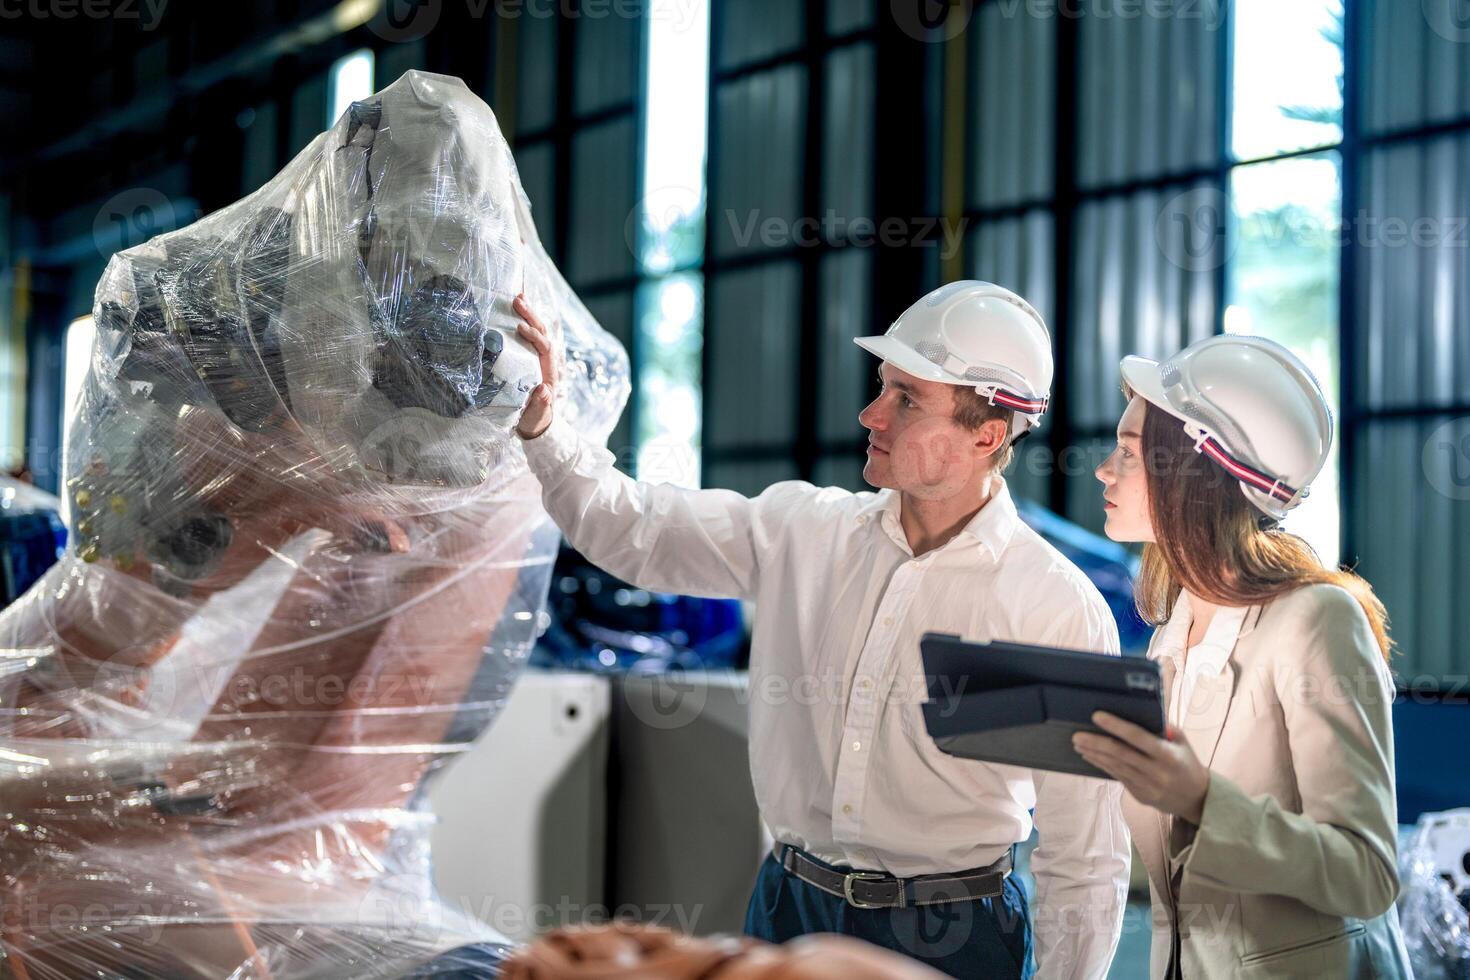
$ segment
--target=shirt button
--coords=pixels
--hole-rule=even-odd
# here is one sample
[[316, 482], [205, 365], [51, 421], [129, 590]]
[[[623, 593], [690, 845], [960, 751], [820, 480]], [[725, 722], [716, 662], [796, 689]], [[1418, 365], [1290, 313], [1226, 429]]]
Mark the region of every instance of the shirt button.
[[884, 618], [883, 622], [885, 626], [891, 626], [893, 623], [893, 619], [892, 616]]
[[861, 751], [861, 741], [855, 741], [851, 744], [854, 751]]
[[859, 516], [856, 522], [860, 525], [865, 525], [867, 521], [867, 516]]
[[844, 805], [842, 808], [842, 812], [845, 814], [851, 814], [852, 810], [851, 805]]

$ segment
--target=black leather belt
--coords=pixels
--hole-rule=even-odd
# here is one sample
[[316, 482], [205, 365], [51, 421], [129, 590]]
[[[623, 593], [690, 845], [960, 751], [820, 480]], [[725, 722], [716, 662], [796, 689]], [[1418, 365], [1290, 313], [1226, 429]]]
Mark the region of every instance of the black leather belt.
[[774, 857], [785, 870], [818, 889], [844, 899], [856, 909], [896, 908], [974, 900], [1001, 895], [1005, 878], [1013, 868], [1010, 849], [989, 866], [951, 874], [934, 874], [901, 879], [881, 872], [845, 871], [818, 861], [792, 845], [778, 843], [773, 850]]

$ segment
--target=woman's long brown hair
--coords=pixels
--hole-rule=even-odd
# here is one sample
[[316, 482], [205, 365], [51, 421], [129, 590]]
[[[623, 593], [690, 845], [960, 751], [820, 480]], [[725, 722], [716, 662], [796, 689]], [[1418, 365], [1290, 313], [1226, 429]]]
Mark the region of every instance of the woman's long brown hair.
[[1140, 615], [1155, 626], [1168, 620], [1182, 588], [1216, 604], [1231, 606], [1259, 605], [1302, 586], [1322, 583], [1340, 586], [1353, 595], [1363, 609], [1385, 660], [1393, 654], [1386, 609], [1365, 580], [1349, 570], [1327, 568], [1304, 539], [1280, 530], [1244, 496], [1235, 478], [1196, 450], [1179, 419], [1146, 404], [1141, 442], [1155, 543], [1146, 544], [1135, 592]]

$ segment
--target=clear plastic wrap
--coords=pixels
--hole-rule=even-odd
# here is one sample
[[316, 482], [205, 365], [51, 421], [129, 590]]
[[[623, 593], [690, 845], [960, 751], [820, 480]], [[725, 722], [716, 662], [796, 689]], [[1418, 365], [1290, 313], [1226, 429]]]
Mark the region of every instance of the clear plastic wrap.
[[261, 190], [204, 220], [113, 257], [96, 292], [97, 339], [68, 454], [74, 539], [61, 561], [0, 619], [0, 976], [29, 980], [71, 978], [312, 978], [441, 975], [440, 963], [482, 962], [500, 936], [433, 901], [424, 782], [491, 725], [534, 641], [559, 536], [545, 515], [513, 426], [540, 373], [534, 353], [516, 338], [512, 298], [523, 292], [551, 327], [565, 362], [558, 411], [587, 436], [605, 440], [627, 399], [628, 358], [570, 290], [540, 246], [511, 155], [491, 110], [456, 78], [413, 72], [350, 109]]
[[1414, 974], [1420, 980], [1470, 980], [1470, 807], [1423, 815], [1408, 836], [1400, 854], [1401, 891], [1398, 906], [1400, 924]]

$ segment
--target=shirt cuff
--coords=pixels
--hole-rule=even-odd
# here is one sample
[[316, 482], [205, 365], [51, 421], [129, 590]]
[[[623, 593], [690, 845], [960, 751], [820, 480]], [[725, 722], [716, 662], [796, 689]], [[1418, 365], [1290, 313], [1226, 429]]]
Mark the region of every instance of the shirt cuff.
[[521, 440], [529, 468], [538, 479], [544, 483], [547, 477], [566, 470], [580, 452], [580, 437], [576, 430], [558, 413], [546, 430], [535, 438]]

